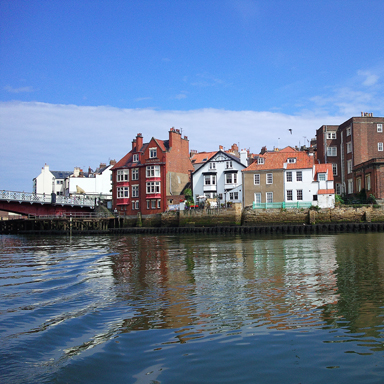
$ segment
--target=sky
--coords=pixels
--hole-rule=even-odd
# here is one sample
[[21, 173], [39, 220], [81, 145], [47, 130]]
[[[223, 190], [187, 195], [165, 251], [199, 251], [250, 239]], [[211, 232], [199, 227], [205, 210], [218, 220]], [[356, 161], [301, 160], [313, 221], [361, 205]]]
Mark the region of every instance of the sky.
[[131, 144], [137, 133], [143, 133], [145, 143], [153, 137], [165, 140], [171, 127], [179, 128], [188, 138], [191, 151], [217, 151], [220, 145], [227, 149], [233, 144], [257, 154], [264, 145], [269, 149], [307, 144], [322, 124], [340, 124], [362, 112], [371, 112], [375, 116], [384, 116], [384, 38], [382, 18], [384, 7], [383, 0], [324, 0], [320, 1], [278, 0], [107, 0], [34, 0], [0, 0], [0, 190], [32, 191], [32, 180], [39, 175], [45, 163], [54, 171], [71, 171], [75, 167], [95, 169], [100, 163], [122, 158], [131, 148]]

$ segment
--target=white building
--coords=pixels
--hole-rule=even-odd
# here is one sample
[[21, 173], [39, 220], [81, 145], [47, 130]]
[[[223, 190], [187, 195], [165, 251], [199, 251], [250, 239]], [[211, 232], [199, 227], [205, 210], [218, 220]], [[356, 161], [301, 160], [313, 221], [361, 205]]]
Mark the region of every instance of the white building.
[[88, 173], [84, 173], [80, 168], [75, 167], [73, 172], [69, 171], [50, 171], [47, 164], [43, 167], [40, 175], [33, 179], [33, 192], [43, 194], [43, 193], [48, 194], [54, 193], [58, 195], [70, 196], [78, 194], [94, 195], [103, 199], [108, 200], [112, 200], [112, 174], [111, 169], [115, 162], [111, 160], [109, 166], [103, 163], [93, 172], [90, 168]]
[[240, 203], [242, 202], [242, 177], [241, 172], [245, 167], [236, 156], [224, 152], [219, 150], [196, 170], [192, 174], [192, 184], [193, 196], [196, 203], [201, 200], [209, 198], [211, 199], [215, 198], [219, 204], [225, 204], [229, 202]]

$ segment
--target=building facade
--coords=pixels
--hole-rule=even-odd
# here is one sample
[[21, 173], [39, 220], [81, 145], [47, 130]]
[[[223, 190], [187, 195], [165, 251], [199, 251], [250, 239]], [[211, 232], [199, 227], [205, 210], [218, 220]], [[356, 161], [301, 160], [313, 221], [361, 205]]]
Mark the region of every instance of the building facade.
[[206, 199], [215, 199], [220, 204], [225, 204], [229, 202], [238, 203], [242, 203], [242, 181], [241, 172], [246, 166], [241, 163], [239, 158], [231, 154], [219, 150], [211, 156], [204, 162], [192, 174], [192, 185], [193, 195], [195, 202]]
[[119, 161], [112, 167], [112, 183], [113, 209], [120, 214], [129, 215], [135, 215], [139, 212], [144, 215], [165, 212], [170, 205], [176, 204], [183, 200], [182, 191], [188, 185], [193, 167], [189, 157], [189, 142], [187, 137], [181, 137], [180, 130], [171, 128], [169, 132], [169, 140], [161, 140], [152, 138], [148, 143], [144, 143], [140, 132], [132, 142], [132, 149]]
[[332, 163], [337, 194], [353, 195], [360, 192], [364, 189], [367, 195], [371, 194], [380, 199], [384, 199], [384, 117], [375, 117], [370, 113], [362, 113], [360, 117], [353, 117], [338, 126], [323, 126], [318, 129], [316, 134], [317, 138], [317, 158], [322, 163]]

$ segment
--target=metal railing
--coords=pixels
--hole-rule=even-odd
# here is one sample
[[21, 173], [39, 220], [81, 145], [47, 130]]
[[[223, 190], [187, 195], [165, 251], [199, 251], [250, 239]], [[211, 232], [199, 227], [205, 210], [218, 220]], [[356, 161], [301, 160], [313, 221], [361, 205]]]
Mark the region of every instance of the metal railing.
[[54, 204], [75, 206], [79, 206], [94, 207], [96, 198], [94, 196], [80, 195], [68, 197], [64, 196], [56, 195], [32, 193], [9, 191], [1, 190], [0, 193], [0, 200], [9, 202], [11, 201], [20, 202], [25, 202], [47, 204]]
[[38, 219], [42, 220], [47, 219], [47, 220], [58, 219], [68, 219], [72, 218], [77, 219], [104, 219], [102, 218], [109, 219], [113, 218], [115, 217], [110, 214], [106, 213], [97, 213], [93, 212], [87, 213], [78, 212], [74, 212], [70, 213], [69, 212], [65, 213], [61, 213], [56, 215], [28, 215], [28, 219]]
[[265, 203], [259, 203], [253, 202], [252, 207], [254, 209], [292, 209], [309, 208], [312, 206], [312, 202], [289, 202], [291, 203], [285, 202]]

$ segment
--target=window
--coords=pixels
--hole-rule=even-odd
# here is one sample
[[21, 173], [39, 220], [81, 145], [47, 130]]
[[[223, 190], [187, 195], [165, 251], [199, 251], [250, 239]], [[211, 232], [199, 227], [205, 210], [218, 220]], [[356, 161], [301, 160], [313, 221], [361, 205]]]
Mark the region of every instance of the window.
[[261, 203], [261, 193], [255, 193], [254, 196], [254, 201], [256, 205], [260, 205]]
[[327, 147], [327, 156], [337, 156], [337, 147], [335, 146], [330, 146], [332, 147]]
[[293, 191], [291, 190], [287, 190], [287, 201], [292, 201], [293, 199]]
[[259, 157], [258, 160], [258, 164], [264, 164], [264, 158], [263, 157]]
[[336, 194], [340, 195], [341, 193], [341, 184], [340, 183], [336, 183]]
[[296, 163], [296, 158], [288, 158], [288, 163]]
[[359, 179], [358, 177], [356, 181], [357, 187], [357, 192], [360, 192], [361, 190], [361, 184], [362, 186], [361, 181], [361, 177], [359, 177]]
[[238, 192], [230, 192], [230, 200], [237, 200], [238, 198]]
[[352, 173], [352, 160], [348, 160], [347, 163], [347, 172], [348, 174]]
[[160, 209], [161, 207], [161, 200], [159, 200], [161, 199], [157, 200], [157, 208]]
[[296, 181], [302, 181], [302, 171], [297, 171], [296, 174]]
[[149, 157], [152, 158], [156, 158], [157, 156], [157, 149], [156, 147], [154, 148], [150, 148], [149, 151]]
[[133, 168], [132, 171], [132, 180], [138, 180], [139, 178], [139, 169], [137, 168]]
[[377, 131], [378, 133], [382, 133], [383, 131], [383, 124], [377, 124]]
[[333, 174], [335, 176], [337, 176], [337, 170], [338, 172], [337, 164], [335, 163], [332, 164]]
[[302, 191], [301, 189], [296, 191], [297, 193], [297, 201], [302, 201], [303, 199], [303, 190]]
[[378, 151], [383, 151], [383, 142], [379, 142], [378, 145]]
[[292, 172], [290, 171], [289, 170], [286, 174], [286, 181], [288, 182], [292, 182]]
[[150, 208], [150, 200], [146, 200], [147, 209], [149, 210]]
[[326, 173], [319, 173], [318, 176], [318, 181], [326, 181]]
[[146, 184], [146, 188], [147, 194], [155, 194], [160, 193], [160, 182], [147, 182]]
[[117, 182], [129, 181], [129, 170], [127, 169], [123, 170], [118, 170], [117, 173]]
[[204, 178], [204, 185], [215, 185], [216, 183], [216, 175], [205, 175]]
[[138, 162], [139, 160], [139, 155], [137, 154], [133, 154], [133, 162]]
[[313, 195], [313, 201], [317, 201], [318, 199], [318, 195]]
[[132, 204], [132, 209], [134, 210], [138, 210], [139, 208], [139, 201], [133, 201]]
[[347, 145], [347, 153], [353, 152], [352, 151], [352, 142], [348, 142]]
[[267, 173], [266, 176], [266, 183], [269, 184], [273, 184], [273, 174], [271, 173]]
[[336, 139], [336, 132], [327, 132], [327, 139]]
[[152, 177], [160, 177], [160, 166], [156, 165], [158, 166], [147, 166], [146, 169], [146, 176], [147, 178]]
[[223, 199], [223, 195], [224, 194], [220, 193], [219, 192], [218, 197], [221, 201]]
[[267, 192], [266, 195], [266, 202], [269, 203], [273, 203], [273, 192]]
[[348, 181], [348, 193], [351, 194], [353, 193], [353, 181], [354, 180], [350, 179]]
[[123, 198], [129, 198], [129, 187], [118, 187], [117, 190], [117, 197], [118, 199]]
[[366, 175], [365, 178], [365, 188], [367, 191], [371, 190], [371, 177], [370, 173]]
[[260, 185], [260, 174], [255, 174], [254, 177], [254, 185]]
[[132, 197], [139, 197], [139, 185], [133, 185], [132, 188]]
[[232, 168], [232, 161], [226, 161], [226, 168]]
[[63, 184], [63, 180], [56, 180], [56, 184], [61, 185], [59, 184]]
[[216, 163], [215, 162], [211, 162], [209, 165], [209, 168], [212, 169], [216, 169]]
[[151, 209], [156, 209], [156, 200], [151, 200]]
[[237, 182], [237, 173], [227, 173], [226, 176], [226, 184], [236, 184]]
[[346, 130], [346, 135], [349, 136], [351, 135], [351, 127], [348, 127]]

